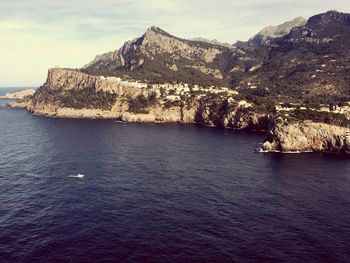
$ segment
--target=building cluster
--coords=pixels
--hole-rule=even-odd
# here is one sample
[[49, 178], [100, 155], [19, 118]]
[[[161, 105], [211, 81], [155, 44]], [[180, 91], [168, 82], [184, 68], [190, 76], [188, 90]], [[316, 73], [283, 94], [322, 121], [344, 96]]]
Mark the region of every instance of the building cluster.
[[138, 88], [142, 89], [143, 88], [147, 88], [148, 85], [146, 83], [142, 83], [138, 81], [132, 81], [122, 80], [121, 78], [117, 77], [106, 77], [100, 76], [100, 80], [104, 80], [111, 83], [114, 83], [118, 84], [123, 87], [132, 88]]
[[239, 93], [226, 87], [217, 87], [213, 86], [209, 87], [204, 87], [197, 85], [190, 85], [186, 83], [170, 84], [171, 83], [159, 84], [153, 84], [149, 85], [138, 81], [133, 81], [123, 80], [119, 77], [109, 77], [99, 76], [100, 80], [106, 81], [110, 83], [115, 83], [119, 86], [129, 88], [149, 89], [156, 93], [157, 98], [163, 98], [169, 101], [180, 101], [182, 97], [187, 97], [196, 96], [198, 99], [206, 96], [210, 94], [224, 95], [232, 99], [232, 96], [236, 95]]
[[205, 97], [206, 95], [211, 94], [221, 94], [236, 95], [239, 93], [236, 91], [228, 89], [230, 88], [224, 87], [216, 87], [212, 86], [207, 88], [197, 85], [189, 86], [191, 85], [183, 83], [179, 84], [172, 84], [166, 83], [168, 84], [153, 84], [152, 87], [153, 90], [160, 91], [165, 98], [170, 101], [177, 101], [181, 99], [181, 96], [189, 97], [195, 94], [197, 94], [197, 98]]
[[[312, 108], [310, 109], [319, 112], [326, 112], [330, 113], [330, 112], [334, 113], [343, 114], [349, 119], [350, 119], [350, 104], [343, 106], [334, 106], [334, 108], [332, 109], [330, 109], [329, 105], [321, 105], [319, 109]], [[300, 104], [295, 104], [291, 103], [290, 106], [284, 106], [283, 104], [279, 104], [275, 106], [275, 107], [278, 112], [281, 111], [288, 112], [293, 111], [297, 109], [302, 110], [307, 110], [308, 108], [304, 106], [298, 105]]]

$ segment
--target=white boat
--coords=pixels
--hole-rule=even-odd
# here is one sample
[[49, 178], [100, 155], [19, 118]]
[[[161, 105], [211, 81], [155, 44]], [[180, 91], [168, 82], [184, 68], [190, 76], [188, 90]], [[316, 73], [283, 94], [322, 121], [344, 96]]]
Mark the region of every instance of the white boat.
[[76, 175], [70, 175], [67, 177], [71, 178], [84, 179], [85, 175], [84, 174], [80, 174], [80, 173]]

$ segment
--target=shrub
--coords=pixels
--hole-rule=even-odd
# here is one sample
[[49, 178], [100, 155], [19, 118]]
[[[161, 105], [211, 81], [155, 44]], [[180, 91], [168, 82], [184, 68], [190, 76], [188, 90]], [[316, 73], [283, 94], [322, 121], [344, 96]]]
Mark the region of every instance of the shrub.
[[59, 96], [59, 101], [61, 102], [61, 106], [66, 107], [78, 109], [84, 109], [82, 108], [91, 109], [97, 109], [110, 110], [116, 102], [117, 96], [116, 94], [105, 91], [100, 90], [96, 91], [94, 87], [89, 87], [79, 90], [70, 90], [64, 93]]
[[138, 95], [135, 99], [130, 98], [128, 101], [129, 108], [129, 112], [138, 113], [147, 113], [150, 111], [147, 109], [158, 102], [156, 93], [155, 92], [151, 92], [153, 93], [148, 94], [147, 98], [142, 94]]
[[329, 112], [319, 112], [312, 110], [302, 110], [298, 109], [292, 112], [291, 113], [291, 117], [292, 116], [299, 120], [310, 120], [316, 122], [321, 122], [323, 123], [336, 125], [346, 127], [350, 124], [349, 120], [342, 114]]
[[53, 88], [45, 86], [41, 86], [38, 90], [33, 98], [33, 103], [51, 103], [60, 105], [61, 107], [65, 107], [79, 109], [97, 109], [110, 110], [116, 102], [117, 96], [116, 94], [105, 91], [100, 90], [98, 91], [92, 86], [81, 89], [77, 89], [71, 90], [66, 91], [61, 88]]
[[147, 99], [143, 94], [139, 94], [136, 99], [129, 99], [128, 103], [129, 105], [129, 112], [138, 113], [148, 113], [147, 109], [149, 106], [149, 104]]

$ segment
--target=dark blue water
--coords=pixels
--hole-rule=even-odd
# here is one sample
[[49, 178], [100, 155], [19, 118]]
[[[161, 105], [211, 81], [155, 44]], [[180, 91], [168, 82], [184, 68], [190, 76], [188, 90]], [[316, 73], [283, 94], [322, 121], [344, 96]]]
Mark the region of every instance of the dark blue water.
[[[350, 158], [319, 154], [253, 154], [252, 149], [265, 136], [255, 134], [185, 125], [124, 124], [108, 121], [50, 119], [31, 115], [25, 111], [0, 108], [0, 262], [350, 262]], [[83, 172], [86, 176], [84, 180], [73, 179], [66, 176]]]

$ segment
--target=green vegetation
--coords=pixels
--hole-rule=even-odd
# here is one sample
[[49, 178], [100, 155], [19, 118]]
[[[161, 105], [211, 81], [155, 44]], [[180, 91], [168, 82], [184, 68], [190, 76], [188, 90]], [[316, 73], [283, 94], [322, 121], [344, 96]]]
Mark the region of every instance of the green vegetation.
[[111, 109], [115, 103], [117, 98], [116, 94], [100, 90], [96, 91], [94, 87], [90, 87], [79, 90], [74, 89], [64, 93], [61, 97], [60, 100], [63, 106], [72, 108], [81, 109], [85, 108], [88, 109], [96, 109], [111, 110]]
[[56, 89], [44, 86], [39, 88], [34, 98], [34, 102], [40, 102], [51, 103], [59, 105], [62, 107], [65, 107], [79, 109], [94, 109], [111, 110], [117, 99], [117, 94], [101, 90], [97, 91], [94, 87], [89, 87], [81, 89], [77, 89], [65, 91], [59, 88]]
[[278, 102], [277, 98], [271, 95], [270, 91], [265, 89], [259, 88], [257, 89], [246, 89], [239, 92], [241, 92], [239, 96], [240, 99], [243, 99], [248, 101], [254, 104], [254, 110], [259, 113], [274, 113], [275, 111], [275, 107]]
[[61, 89], [53, 89], [49, 87], [44, 86], [40, 86], [36, 92], [33, 97], [33, 102], [36, 103], [55, 103], [55, 104], [59, 102], [59, 93], [61, 93]]
[[135, 99], [130, 98], [128, 101], [129, 108], [129, 112], [141, 114], [139, 113], [142, 113], [144, 114], [149, 113], [149, 110], [147, 109], [158, 102], [155, 91], [149, 94], [147, 98], [142, 94], [138, 95]]
[[181, 106], [182, 105], [181, 101], [172, 101], [168, 100], [164, 105], [164, 108], [167, 109], [178, 106]]
[[312, 110], [306, 109], [308, 110], [302, 110], [298, 109], [292, 112], [291, 112], [290, 116], [295, 118], [298, 120], [309, 120], [315, 122], [319, 122], [323, 123], [336, 125], [340, 126], [347, 127], [350, 125], [350, 121], [342, 114], [329, 112], [319, 112]]
[[[170, 83], [178, 83], [182, 82], [194, 85], [195, 84], [201, 85], [206, 87], [214, 85], [224, 86], [228, 85], [228, 79], [217, 79], [192, 67], [200, 63], [200, 59], [190, 59], [183, 57], [181, 57], [179, 53], [179, 59], [175, 61], [179, 70], [175, 71], [168, 68], [170, 62], [174, 60], [171, 54], [165, 53], [156, 54], [152, 60], [143, 56], [144, 63], [141, 65], [134, 65], [128, 64], [124, 66], [118, 66], [113, 63], [109, 65], [104, 65], [103, 68], [91, 66], [91, 67], [82, 69], [81, 72], [97, 76], [110, 76], [126, 78], [130, 78], [143, 81], [146, 80], [149, 84]], [[133, 60], [138, 61], [142, 55], [135, 51], [129, 59], [129, 62]], [[208, 65], [208, 67], [215, 69], [217, 65]], [[132, 66], [133, 70], [130, 70]]]

